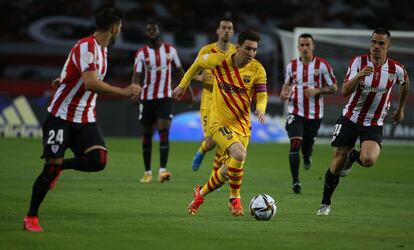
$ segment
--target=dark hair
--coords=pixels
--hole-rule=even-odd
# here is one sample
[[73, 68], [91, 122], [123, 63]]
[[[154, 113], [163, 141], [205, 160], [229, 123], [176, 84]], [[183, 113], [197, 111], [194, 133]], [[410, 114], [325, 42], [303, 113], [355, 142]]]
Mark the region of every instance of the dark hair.
[[373, 31], [372, 36], [375, 34], [379, 34], [384, 35], [384, 34], [388, 36], [388, 38], [391, 38], [391, 35], [389, 30], [385, 28], [380, 27], [378, 28], [377, 28]]
[[238, 37], [238, 44], [241, 45], [243, 44], [245, 40], [249, 40], [259, 42], [260, 40], [261, 39], [259, 34], [251, 30], [247, 30], [242, 32], [241, 32]]
[[96, 30], [102, 31], [106, 31], [110, 30], [113, 25], [117, 24], [121, 21], [122, 17], [122, 13], [116, 8], [112, 6], [105, 5], [98, 8], [95, 12], [95, 20]]
[[311, 34], [307, 33], [303, 33], [299, 35], [298, 40], [298, 42], [300, 38], [309, 38], [313, 41], [311, 42], [314, 42], [313, 36]]

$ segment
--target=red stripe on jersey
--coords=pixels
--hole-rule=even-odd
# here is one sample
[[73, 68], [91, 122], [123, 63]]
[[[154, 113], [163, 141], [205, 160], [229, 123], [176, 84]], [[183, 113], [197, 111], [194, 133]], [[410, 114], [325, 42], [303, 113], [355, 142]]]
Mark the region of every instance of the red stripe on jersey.
[[154, 83], [153, 95], [153, 99], [156, 99], [157, 97], [159, 87], [160, 83], [161, 71], [161, 67], [160, 54], [159, 47], [158, 49], [154, 49], [155, 57], [156, 75], [156, 79]]
[[[294, 108], [293, 109], [293, 113], [296, 114], [298, 113], [298, 91], [297, 84], [294, 84], [293, 89], [293, 104]], [[292, 70], [293, 82], [296, 83], [297, 83], [297, 61], [296, 59], [292, 61]]]
[[[303, 99], [304, 117], [308, 119], [309, 119], [309, 97], [308, 97], [304, 94], [305, 92], [309, 87], [307, 86], [303, 86]], [[304, 83], [308, 83], [308, 70], [309, 64], [301, 64], [303, 65], [302, 76], [302, 82]]]
[[146, 100], [148, 99], [148, 87], [151, 82], [151, 71], [147, 69], [150, 65], [149, 48], [147, 45], [143, 50], [144, 54], [144, 62], [146, 74], [145, 81], [146, 88], [144, 88], [143, 95], [143, 99]]
[[[370, 92], [367, 96], [364, 102], [364, 104], [358, 116], [357, 121], [358, 124], [363, 124], [366, 116], [373, 102], [375, 97], [378, 94], [375, 92]], [[380, 82], [381, 76], [381, 66], [379, 67], [374, 67], [373, 80], [371, 86], [371, 88], [377, 88]]]
[[92, 92], [89, 96], [87, 100], [87, 105], [86, 105], [84, 110], [83, 111], [81, 118], [82, 123], [84, 123], [88, 122], [88, 115], [90, 106], [95, 94]]
[[[359, 86], [362, 81], [361, 81], [356, 88], [356, 92], [351, 101], [351, 104], [349, 105], [347, 113], [346, 112], [345, 117], [347, 117], [349, 120], [352, 116], [352, 113], [355, 107], [356, 106], [362, 92], [361, 88], [359, 88]], [[368, 57], [366, 56], [361, 56], [361, 65], [360, 70], [364, 68], [367, 65], [368, 61]], [[354, 58], [353, 63], [355, 60]], [[351, 65], [352, 67], [352, 64]]]
[[[246, 119], [246, 115], [248, 115], [248, 108], [245, 104], [243, 99], [240, 93], [236, 91], [236, 93], [240, 101], [242, 102], [244, 111], [241, 107], [240, 108], [237, 102], [234, 98], [232, 93], [229, 93], [227, 94], [232, 101], [234, 105], [240, 113], [241, 116], [246, 123], [247, 124], [248, 124], [248, 120]], [[234, 83], [234, 82], [231, 75], [230, 70], [225, 60], [222, 63], [224, 69], [228, 80], [229, 80], [231, 85], [236, 86]]]
[[[249, 112], [248, 106], [249, 108], [248, 101], [249, 97], [247, 91], [245, 93], [247, 100], [245, 100], [239, 92], [236, 93], [238, 96], [243, 105], [243, 108], [246, 114], [247, 113]], [[230, 70], [226, 62], [227, 61], [223, 61], [223, 65], [225, 69], [227, 76], [231, 82], [229, 82], [233, 85], [235, 85], [230, 73]], [[242, 80], [241, 79], [238, 69], [236, 67], [232, 66], [233, 69], [235, 73], [237, 79], [241, 87], [241, 88], [245, 89], [245, 87]]]
[[107, 61], [105, 60], [107, 57], [107, 52], [106, 50], [102, 48], [101, 51], [102, 49], [103, 62], [101, 63], [103, 63], [102, 67], [102, 71], [99, 73], [104, 74], [105, 74], [107, 66]]
[[[316, 72], [318, 69], [319, 74], [314, 74], [314, 76], [315, 88], [319, 88], [324, 87], [320, 85], [320, 80], [321, 76], [323, 79], [323, 74], [319, 71], [321, 62], [320, 58], [316, 57], [315, 60], [314, 68], [314, 72]], [[320, 95], [316, 95], [317, 96], [314, 96], [315, 107], [315, 111], [314, 118], [319, 120], [321, 111], [320, 104]], [[326, 63], [325, 65], [328, 67], [328, 66]], [[328, 69], [329, 71], [329, 68]]]
[[166, 44], [164, 44], [166, 57], [166, 63], [167, 67], [166, 76], [165, 80], [163, 94], [164, 92], [164, 97], [166, 97], [168, 96], [168, 92], [170, 80], [170, 69], [171, 71], [169, 55], [170, 53], [170, 45]]
[[[231, 105], [222, 89], [219, 87], [217, 88], [220, 90], [220, 94], [221, 94], [223, 99], [227, 106], [233, 114], [240, 125], [243, 131], [244, 135], [246, 135], [246, 133], [244, 130], [243, 125], [238, 116], [237, 113]], [[213, 74], [215, 74], [217, 80], [217, 84], [219, 84], [221, 82], [225, 82], [221, 75], [219, 71], [220, 71], [219, 66], [215, 66], [217, 67], [213, 70], [212, 69]]]
[[[394, 82], [395, 81], [391, 80], [388, 78], [387, 80], [387, 84], [386, 86], [387, 92], [383, 93], [380, 101], [377, 108], [371, 121], [371, 126], [378, 126], [378, 120], [380, 117], [386, 101], [390, 91]], [[395, 74], [396, 73], [396, 69], [395, 62], [391, 60], [388, 60], [388, 76], [391, 74]]]
[[85, 89], [84, 84], [82, 84], [77, 91], [73, 97], [68, 107], [67, 115], [66, 120], [69, 121], [73, 121], [74, 117], [75, 114], [81, 98], [85, 92]]

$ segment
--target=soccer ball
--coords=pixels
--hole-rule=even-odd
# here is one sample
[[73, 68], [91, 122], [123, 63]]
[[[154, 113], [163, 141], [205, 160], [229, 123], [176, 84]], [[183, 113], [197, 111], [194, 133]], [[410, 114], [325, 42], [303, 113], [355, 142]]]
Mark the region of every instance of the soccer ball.
[[270, 195], [266, 194], [261, 194], [253, 197], [250, 202], [249, 206], [250, 210], [250, 214], [255, 217], [256, 220], [269, 220], [276, 214], [277, 210], [276, 202], [275, 201]]

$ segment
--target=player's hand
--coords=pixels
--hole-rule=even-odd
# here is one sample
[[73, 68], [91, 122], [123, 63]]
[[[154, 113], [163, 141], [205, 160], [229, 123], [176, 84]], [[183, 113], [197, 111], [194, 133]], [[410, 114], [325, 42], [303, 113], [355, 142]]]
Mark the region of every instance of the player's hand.
[[178, 86], [173, 90], [172, 94], [173, 96], [176, 100], [180, 100], [184, 94], [185, 93], [185, 89], [184, 89], [179, 86]]
[[307, 97], [312, 97], [317, 95], [320, 94], [320, 90], [316, 88], [309, 88], [304, 91], [304, 95]]
[[290, 91], [288, 91], [282, 90], [280, 94], [280, 97], [282, 101], [285, 101], [289, 99], [290, 95]]
[[134, 83], [127, 86], [127, 87], [123, 89], [123, 95], [127, 97], [131, 97], [131, 99], [135, 99], [135, 98], [139, 97], [141, 90], [142, 89], [140, 85]]
[[258, 119], [258, 121], [262, 124], [264, 124], [265, 120], [265, 115], [262, 111], [258, 110], [256, 110], [254, 114], [255, 114], [255, 115]]
[[393, 124], [398, 125], [404, 118], [404, 111], [401, 109], [397, 109], [393, 114]]
[[372, 74], [373, 72], [374, 74], [374, 68], [371, 66], [367, 66], [365, 67], [357, 74], [361, 77], [367, 76]]
[[61, 79], [59, 78], [54, 79], [51, 83], [51, 85], [53, 89], [57, 89], [61, 83]]

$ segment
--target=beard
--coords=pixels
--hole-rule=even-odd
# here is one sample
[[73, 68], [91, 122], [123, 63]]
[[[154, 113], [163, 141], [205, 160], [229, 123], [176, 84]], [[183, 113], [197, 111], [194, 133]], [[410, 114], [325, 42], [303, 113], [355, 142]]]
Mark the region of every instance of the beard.
[[118, 35], [113, 35], [110, 39], [108, 45], [108, 47], [114, 45], [118, 37]]

